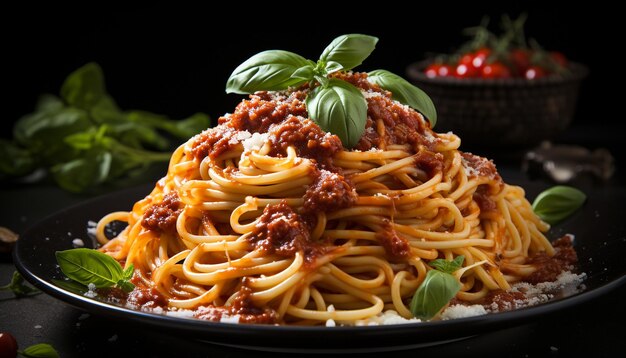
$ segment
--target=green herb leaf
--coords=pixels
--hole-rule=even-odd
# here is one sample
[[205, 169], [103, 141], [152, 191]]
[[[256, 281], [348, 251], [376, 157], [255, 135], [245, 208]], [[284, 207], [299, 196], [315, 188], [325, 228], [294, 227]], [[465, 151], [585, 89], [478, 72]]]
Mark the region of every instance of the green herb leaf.
[[557, 223], [569, 216], [582, 206], [586, 199], [586, 195], [581, 191], [575, 188], [567, 186], [556, 186], [544, 191], [537, 196], [532, 205], [534, 212], [543, 220], [551, 224]]
[[315, 73], [314, 70], [314, 66], [309, 64], [309, 65], [304, 66], [297, 69], [291, 76], [292, 78], [296, 79], [300, 79], [305, 81], [309, 81], [313, 78]]
[[450, 274], [435, 270], [430, 270], [427, 274], [425, 279], [416, 291], [410, 303], [410, 309], [414, 316], [423, 320], [428, 320], [432, 318], [440, 312], [442, 308], [446, 306], [455, 296], [462, 286], [458, 280]]
[[134, 271], [134, 266], [132, 263], [130, 266], [126, 268], [123, 272], [123, 276], [124, 280], [128, 280], [132, 279]]
[[135, 288], [134, 284], [126, 280], [120, 280], [117, 282], [117, 286], [126, 292], [130, 292]]
[[67, 277], [84, 285], [94, 284], [98, 288], [110, 287], [118, 284], [120, 280], [124, 280], [124, 271], [118, 262], [110, 256], [96, 250], [83, 248], [75, 249], [56, 252], [56, 258], [61, 270]]
[[68, 104], [84, 110], [89, 110], [106, 95], [103, 72], [98, 64], [91, 62], [78, 69], [68, 76], [61, 88], [61, 96]]
[[333, 61], [328, 61], [325, 68], [326, 74], [330, 74], [338, 71], [342, 69], [343, 69], [343, 67], [340, 63]]
[[52, 112], [37, 112], [23, 117], [18, 120], [14, 127], [14, 136], [17, 142], [22, 146], [26, 148], [32, 153], [38, 155], [40, 161], [49, 165], [58, 163], [74, 157], [75, 153], [63, 142], [65, 137], [74, 133], [87, 130], [93, 126], [86, 111], [74, 108], [64, 107], [59, 110]]
[[256, 54], [237, 67], [230, 76], [227, 82], [226, 89], [226, 93], [233, 93], [244, 94], [253, 93], [260, 90], [282, 90], [305, 82], [302, 78], [293, 78], [292, 75], [300, 68], [309, 64], [307, 60], [301, 56], [291, 52], [280, 50], [270, 50]]
[[309, 115], [324, 131], [337, 135], [342, 141], [343, 145], [347, 148], [351, 148], [356, 145], [364, 132], [367, 118], [367, 104], [365, 99], [361, 92], [354, 86], [344, 81], [336, 79], [330, 79], [327, 87], [321, 86], [314, 89], [306, 98], [306, 104]]
[[[361, 64], [372, 52], [375, 48], [378, 38], [371, 36], [359, 34], [349, 34], [345, 35], [342, 35], [336, 38], [325, 48], [319, 60], [328, 65], [332, 61], [341, 65], [344, 70], [349, 70]], [[339, 70], [336, 65], [331, 66], [333, 70]]]
[[0, 174], [5, 174], [11, 176], [20, 176], [28, 174], [36, 168], [36, 160], [29, 151], [16, 145], [15, 143], [0, 139]]
[[38, 294], [42, 292], [38, 290], [25, 284], [25, 281], [18, 271], [14, 271], [11, 282], [4, 286], [0, 286], [0, 290], [11, 290], [16, 297], [23, 297]]
[[428, 263], [430, 266], [442, 272], [450, 274], [461, 268], [464, 261], [464, 256], [459, 254], [455, 259], [451, 261], [443, 259], [436, 259]]
[[25, 357], [30, 358], [58, 358], [60, 357], [58, 353], [50, 344], [45, 343], [36, 344], [28, 347], [22, 351], [18, 352]]
[[59, 186], [68, 191], [73, 192], [81, 192], [90, 187], [98, 185], [105, 182], [109, 176], [111, 168], [112, 156], [111, 152], [102, 149], [98, 147], [94, 147], [86, 152], [80, 157], [71, 161], [55, 165], [51, 169], [51, 173]]
[[165, 116], [160, 115], [144, 111], [132, 111], [128, 113], [128, 120], [131, 122], [160, 129], [165, 131], [181, 139], [187, 139], [196, 134], [209, 127], [210, 123], [210, 118], [205, 114], [201, 113], [197, 113], [183, 120], [172, 120]]
[[385, 70], [376, 70], [368, 73], [368, 80], [373, 83], [377, 84], [384, 89], [392, 92], [392, 98], [400, 102], [413, 108], [423, 114], [429, 120], [432, 129], [436, 125], [437, 119], [437, 115], [435, 107], [431, 99], [425, 92], [411, 84], [401, 77]]

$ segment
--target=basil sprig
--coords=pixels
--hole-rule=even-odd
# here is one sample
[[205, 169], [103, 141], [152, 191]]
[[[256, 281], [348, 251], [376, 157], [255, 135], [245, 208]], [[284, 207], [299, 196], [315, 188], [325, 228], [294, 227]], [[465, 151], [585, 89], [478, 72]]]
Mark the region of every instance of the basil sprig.
[[[253, 56], [235, 69], [227, 81], [226, 92], [244, 94], [266, 90], [270, 91], [283, 90], [309, 82], [313, 87], [316, 81], [320, 85], [307, 95], [306, 102], [310, 117], [325, 131], [335, 134], [341, 139], [344, 146], [350, 148], [356, 145], [364, 131], [367, 120], [367, 102], [359, 89], [345, 81], [328, 78], [331, 73], [350, 70], [361, 64], [373, 51], [378, 41], [376, 37], [360, 34], [348, 34], [337, 37], [324, 49], [317, 63], [291, 52], [279, 50], [271, 50], [262, 52]], [[370, 73], [372, 82], [393, 93], [393, 98], [421, 112], [427, 117], [433, 127], [436, 122], [436, 112], [432, 102], [426, 94], [400, 77], [388, 71], [378, 70]]]
[[428, 264], [434, 268], [428, 272], [425, 279], [415, 292], [410, 304], [410, 310], [417, 319], [428, 320], [432, 318], [446, 305], [453, 299], [463, 285], [451, 274], [461, 268], [464, 260], [464, 256], [460, 255], [452, 261], [437, 259]]
[[69, 278], [85, 286], [92, 284], [97, 288], [103, 288], [116, 286], [127, 292], [132, 291], [135, 287], [130, 281], [133, 275], [134, 268], [132, 264], [124, 270], [118, 262], [110, 256], [96, 250], [84, 248], [80, 248], [56, 252], [56, 258], [62, 272]]
[[532, 205], [533, 211], [543, 220], [551, 224], [558, 223], [572, 214], [578, 209], [580, 208], [586, 199], [586, 195], [581, 191], [575, 188], [567, 186], [555, 186], [544, 191], [537, 196]]

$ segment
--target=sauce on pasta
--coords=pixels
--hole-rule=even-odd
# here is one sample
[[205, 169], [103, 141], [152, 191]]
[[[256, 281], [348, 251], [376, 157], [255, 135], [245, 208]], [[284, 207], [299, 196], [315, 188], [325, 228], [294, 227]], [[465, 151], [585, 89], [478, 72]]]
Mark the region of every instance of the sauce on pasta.
[[[308, 85], [282, 92], [257, 92], [239, 104], [233, 113], [219, 118], [218, 125], [197, 135], [174, 151], [167, 175], [129, 212], [111, 213], [98, 222], [97, 235], [104, 251], [126, 265], [134, 264], [136, 289], [125, 299], [136, 306], [158, 306], [165, 310], [192, 310], [196, 318], [228, 322], [317, 325], [333, 320], [341, 324], [354, 324], [392, 310], [404, 318], [413, 317], [407, 305], [427, 274], [431, 260], [464, 256], [466, 269], [459, 278], [463, 286], [452, 303], [487, 305], [513, 299], [519, 294], [510, 292], [512, 285], [522, 281], [554, 280], [560, 272], [570, 269], [576, 260], [570, 241], [560, 240], [554, 247], [544, 234], [550, 228], [534, 214], [522, 188], [504, 183], [492, 161], [459, 150], [460, 139], [452, 133], [435, 133], [420, 113], [392, 99], [390, 93], [369, 82], [365, 73], [334, 73], [362, 90], [368, 106], [366, 130], [354, 150], [346, 150], [337, 136], [325, 132], [309, 118], [304, 100], [310, 89]], [[111, 240], [104, 235], [105, 227], [113, 221], [128, 221], [128, 228]]]

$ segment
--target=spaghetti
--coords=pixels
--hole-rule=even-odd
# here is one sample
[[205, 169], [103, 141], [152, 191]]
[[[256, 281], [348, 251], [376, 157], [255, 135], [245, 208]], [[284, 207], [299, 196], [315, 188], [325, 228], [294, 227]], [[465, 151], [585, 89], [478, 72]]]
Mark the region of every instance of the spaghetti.
[[[391, 99], [392, 94], [369, 82], [365, 73], [332, 74], [360, 88], [368, 103], [367, 128], [355, 150], [345, 150], [337, 136], [324, 132], [308, 118], [304, 98], [309, 90], [308, 85], [282, 92], [258, 92], [238, 105], [234, 113], [219, 118], [219, 125], [192, 138], [173, 153], [167, 174], [147, 197], [137, 202], [130, 212], [109, 213], [97, 224], [97, 237], [104, 251], [126, 265], [134, 264], [136, 289], [131, 294], [137, 304], [194, 310], [196, 317], [217, 321], [236, 316], [239, 322], [316, 325], [331, 320], [348, 325], [393, 310], [406, 319], [413, 317], [407, 305], [429, 270], [428, 261], [465, 256], [464, 268], [454, 273], [463, 285], [455, 300], [478, 303], [492, 292], [508, 291], [513, 283], [540, 273], [537, 257], [549, 260], [556, 251], [544, 235], [549, 227], [534, 214], [522, 188], [505, 184], [491, 161], [459, 150], [460, 138], [451, 133], [434, 133], [420, 113]], [[125, 230], [109, 242], [104, 228], [115, 220], [129, 223]]]

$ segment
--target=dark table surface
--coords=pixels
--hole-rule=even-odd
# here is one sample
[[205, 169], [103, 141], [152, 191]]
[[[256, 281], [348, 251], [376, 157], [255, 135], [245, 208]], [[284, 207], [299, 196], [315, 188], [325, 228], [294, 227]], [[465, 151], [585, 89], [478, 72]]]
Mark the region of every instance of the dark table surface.
[[[63, 357], [88, 356], [117, 356], [162, 357], [180, 356], [199, 357], [241, 357], [294, 356], [292, 354], [252, 351], [215, 345], [160, 332], [152, 328], [133, 323], [114, 321], [107, 317], [91, 315], [44, 294], [31, 297], [16, 299], [10, 292], [0, 291], [0, 331], [9, 332], [15, 337], [22, 348], [37, 343], [51, 343]], [[626, 311], [624, 303], [626, 299], [626, 284], [606, 295], [571, 308], [549, 314], [534, 322], [468, 338], [457, 342], [395, 353], [405, 355], [430, 357], [437, 356], [506, 356], [514, 357], [591, 355], [595, 357], [614, 356], [618, 352], [626, 352]], [[1, 186], [0, 193], [2, 208], [0, 212], [0, 225], [19, 233], [42, 218], [70, 205], [87, 200], [85, 196], [68, 194], [49, 184]], [[519, 168], [519, 162], [502, 159], [498, 166], [504, 178], [514, 183], [525, 178]], [[0, 285], [8, 283], [15, 268], [10, 255], [0, 253]], [[564, 138], [591, 147], [596, 147], [598, 142], [589, 140], [585, 128], [572, 131]], [[623, 186], [623, 174], [618, 170], [615, 179], [607, 185]], [[615, 131], [607, 130], [606, 136], [616, 136]], [[620, 143], [609, 149], [619, 152]], [[360, 353], [361, 356], [373, 356], [375, 353]], [[618, 169], [623, 159], [618, 157]]]

